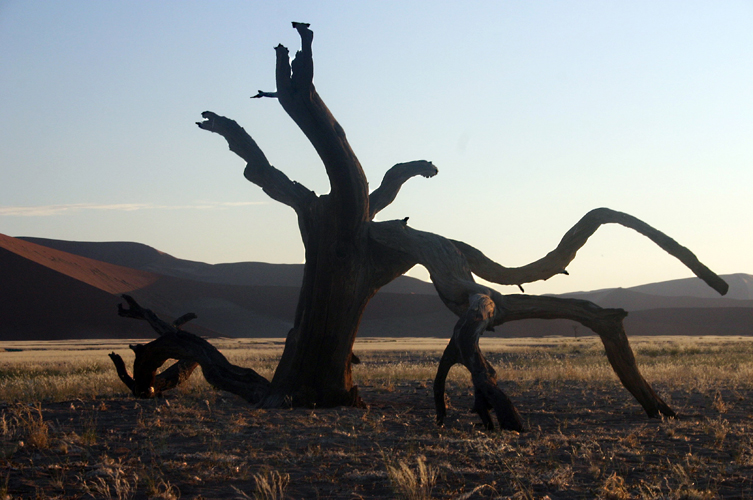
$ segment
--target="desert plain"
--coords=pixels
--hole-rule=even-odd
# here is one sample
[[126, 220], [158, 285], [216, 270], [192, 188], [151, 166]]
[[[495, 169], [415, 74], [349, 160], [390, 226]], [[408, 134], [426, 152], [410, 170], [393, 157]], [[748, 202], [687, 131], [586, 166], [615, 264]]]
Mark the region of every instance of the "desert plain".
[[[467, 370], [459, 365], [452, 369], [448, 383], [449, 415], [444, 427], [436, 426], [431, 383], [446, 339], [360, 339], [354, 349], [363, 362], [353, 369], [367, 408], [255, 410], [238, 397], [212, 389], [197, 369], [188, 383], [154, 400], [136, 400], [119, 380], [106, 353], [117, 351], [130, 364], [128, 341], [3, 342], [0, 346], [0, 472], [0, 495], [4, 498], [209, 498], [477, 499], [488, 498], [552, 499], [696, 499], [753, 498], [753, 339], [746, 337], [631, 337], [642, 374], [678, 413], [677, 419], [649, 419], [612, 373], [597, 336], [526, 339], [483, 338], [481, 345], [498, 372], [500, 383], [524, 417], [528, 432], [484, 431], [472, 410], [472, 387]], [[232, 362], [270, 376], [283, 347], [283, 339], [219, 339], [215, 343]]]

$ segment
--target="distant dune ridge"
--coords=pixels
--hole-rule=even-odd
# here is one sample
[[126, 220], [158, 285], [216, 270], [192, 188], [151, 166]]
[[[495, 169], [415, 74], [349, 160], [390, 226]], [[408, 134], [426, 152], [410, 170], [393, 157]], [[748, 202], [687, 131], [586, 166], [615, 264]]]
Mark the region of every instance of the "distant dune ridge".
[[[249, 262], [214, 265], [180, 259], [143, 244], [126, 242], [78, 242], [25, 237], [16, 238], [0, 235], [0, 340], [24, 340], [78, 338], [113, 338], [154, 337], [151, 329], [142, 322], [121, 318], [117, 314], [120, 293], [130, 293], [146, 306], [167, 317], [176, 317], [187, 312], [197, 312], [198, 318], [187, 328], [202, 336], [284, 337], [292, 325], [303, 269], [302, 264], [273, 264]], [[620, 307], [631, 312], [625, 322], [629, 334], [652, 335], [753, 335], [753, 276], [744, 274], [723, 276], [731, 286], [728, 295], [721, 298], [698, 279], [690, 278], [634, 287], [572, 293], [561, 296], [590, 300], [604, 307]], [[431, 284], [409, 277], [401, 277], [382, 289], [369, 303], [359, 332], [360, 336], [432, 336], [449, 338], [456, 319], [442, 304]], [[529, 320], [505, 324], [489, 335], [506, 336], [586, 335], [592, 333], [584, 327], [565, 320]]]

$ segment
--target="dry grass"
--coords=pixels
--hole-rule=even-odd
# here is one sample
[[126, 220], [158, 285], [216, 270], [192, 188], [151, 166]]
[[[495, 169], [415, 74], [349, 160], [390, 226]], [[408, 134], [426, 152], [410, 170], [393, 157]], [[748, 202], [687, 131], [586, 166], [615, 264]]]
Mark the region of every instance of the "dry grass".
[[405, 500], [430, 500], [432, 491], [437, 482], [438, 472], [434, 467], [426, 463], [426, 457], [419, 455], [416, 459], [416, 468], [411, 467], [408, 462], [401, 460], [395, 460], [385, 457], [385, 463], [387, 474], [396, 497]]
[[[472, 412], [472, 390], [466, 370], [459, 366], [451, 371], [448, 387], [451, 404], [445, 429], [433, 425], [432, 379], [445, 341], [424, 339], [407, 342], [379, 342], [368, 339], [355, 347], [363, 362], [353, 372], [371, 409], [253, 410], [235, 396], [215, 392], [197, 372], [188, 385], [159, 400], [137, 401], [128, 395], [106, 358], [107, 352], [131, 353], [125, 345], [13, 345], [23, 350], [0, 354], [0, 411], [0, 498], [431, 498], [466, 500], [485, 498], [558, 499], [582, 498], [669, 499], [753, 498], [753, 343], [748, 338], [632, 338], [640, 368], [662, 396], [682, 415], [680, 419], [650, 420], [614, 377], [596, 338], [569, 339], [484, 339], [482, 346], [529, 427], [528, 433], [481, 431]], [[233, 362], [271, 374], [282, 347], [281, 341], [227, 341], [220, 347]]]
[[287, 474], [281, 474], [277, 471], [265, 471], [253, 476], [256, 484], [254, 496], [255, 500], [281, 500], [285, 498], [285, 492], [291, 477]]

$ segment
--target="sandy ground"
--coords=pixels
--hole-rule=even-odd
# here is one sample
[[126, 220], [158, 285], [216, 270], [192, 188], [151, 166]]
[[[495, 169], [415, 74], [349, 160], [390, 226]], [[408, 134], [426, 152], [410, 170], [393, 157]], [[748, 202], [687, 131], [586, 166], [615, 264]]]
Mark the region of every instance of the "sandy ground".
[[[435, 498], [563, 498], [753, 498], [753, 389], [721, 383], [704, 389], [654, 385], [679, 413], [679, 419], [651, 420], [616, 380], [588, 383], [564, 380], [505, 381], [503, 386], [523, 416], [529, 432], [488, 432], [477, 427], [478, 419], [471, 411], [473, 392], [463, 376], [447, 387], [451, 402], [445, 427], [435, 426], [431, 378], [361, 385], [362, 396], [371, 406], [366, 410], [346, 408], [326, 409], [257, 410], [231, 395], [208, 389], [177, 390], [158, 400], [139, 400], [122, 396], [32, 404], [1, 403], [0, 493], [22, 498], [253, 498], [265, 482], [285, 484], [285, 498], [408, 498], [409, 475], [420, 478], [419, 463], [428, 466], [425, 492]], [[366, 366], [387, 362], [386, 354], [404, 360], [401, 353], [423, 351], [433, 360], [446, 340], [420, 339], [397, 343], [389, 340], [362, 339], [356, 346]], [[122, 343], [83, 343], [68, 345], [13, 344], [20, 352], [0, 352], [0, 362], [11, 356], [76, 355], [101, 356], [110, 350], [128, 349]], [[498, 341], [507, 350], [523, 345], [564, 342], [569, 339], [484, 339], [490, 352]], [[282, 340], [225, 340], [220, 345], [225, 350], [249, 343], [274, 353], [282, 348]], [[399, 481], [389, 470], [409, 471]], [[420, 493], [421, 480], [416, 478], [412, 493]]]
[[[388, 391], [365, 387], [362, 394], [371, 404], [370, 409], [286, 410], [250, 410], [242, 401], [217, 395], [200, 401], [185, 394], [154, 401], [136, 401], [129, 398], [42, 404], [42, 414], [50, 429], [48, 444], [34, 446], [28, 436], [22, 448], [6, 443], [0, 464], [6, 475], [7, 491], [15, 498], [102, 498], [107, 495], [138, 498], [157, 497], [208, 498], [246, 498], [254, 495], [260, 477], [273, 477], [274, 471], [288, 479], [287, 498], [395, 498], [400, 495], [387, 474], [387, 466], [404, 464], [416, 474], [419, 456], [437, 476], [431, 494], [437, 498], [605, 498], [731, 498], [750, 498], [753, 493], [753, 456], [750, 433], [753, 421], [745, 404], [753, 394], [720, 392], [732, 407], [722, 414], [712, 408], [714, 402], [701, 395], [672, 393], [673, 404], [682, 409], [682, 419], [669, 421], [648, 420], [621, 388], [584, 388], [568, 384], [511, 392], [531, 431], [524, 433], [480, 431], [468, 409], [472, 403], [470, 395], [455, 392], [449, 421], [443, 429], [435, 427], [429, 387], [421, 383], [399, 385]], [[3, 408], [8, 416], [16, 409]]]

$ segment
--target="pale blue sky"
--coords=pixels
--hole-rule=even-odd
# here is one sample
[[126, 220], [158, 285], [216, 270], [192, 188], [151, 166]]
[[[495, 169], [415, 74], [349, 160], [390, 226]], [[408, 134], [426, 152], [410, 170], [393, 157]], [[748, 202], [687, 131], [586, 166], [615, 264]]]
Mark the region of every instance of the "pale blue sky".
[[[374, 189], [392, 164], [415, 159], [433, 160], [441, 172], [434, 179], [412, 179], [381, 219], [410, 217], [411, 226], [470, 242], [504, 265], [521, 265], [545, 255], [585, 212], [600, 205], [629, 212], [672, 236], [718, 273], [753, 272], [753, 2], [569, 2], [266, 2], [121, 2], [0, 0], [0, 233], [88, 241], [139, 241], [179, 257], [210, 262], [249, 261], [302, 262], [303, 253], [293, 211], [274, 202], [242, 177], [243, 164], [219, 137], [194, 126], [205, 109], [236, 119], [257, 141], [273, 164], [317, 193], [329, 191], [325, 173], [312, 148], [275, 100], [249, 100], [257, 89], [274, 90], [274, 46], [281, 42], [294, 52], [300, 42], [289, 21], [310, 22], [314, 31], [315, 83], [320, 94], [345, 129]], [[634, 285], [691, 275], [683, 267], [635, 232], [615, 226], [600, 229], [569, 268], [571, 274], [526, 287], [532, 294]]]

